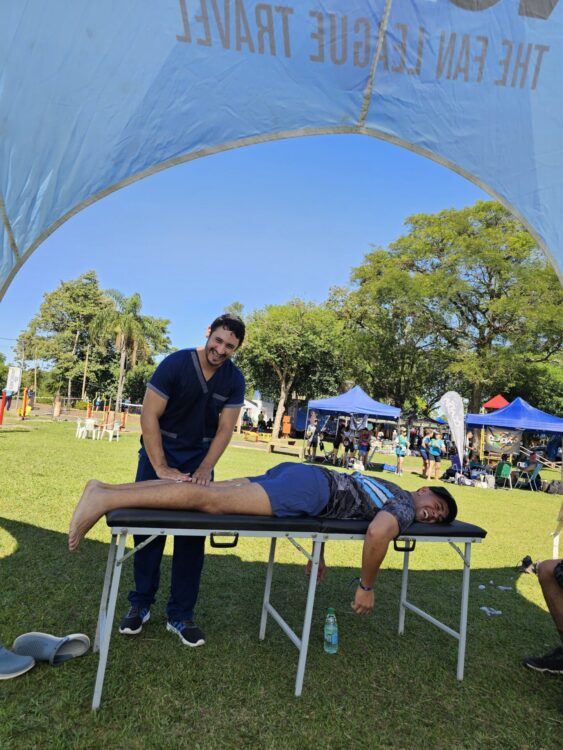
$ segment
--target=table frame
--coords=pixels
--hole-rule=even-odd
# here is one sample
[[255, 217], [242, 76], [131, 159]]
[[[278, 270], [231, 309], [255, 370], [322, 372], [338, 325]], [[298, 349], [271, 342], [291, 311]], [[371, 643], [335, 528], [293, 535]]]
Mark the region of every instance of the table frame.
[[[213, 528], [165, 528], [126, 526], [111, 527], [112, 536], [108, 556], [93, 651], [100, 654], [91, 710], [96, 710], [100, 706], [123, 563], [158, 536], [209, 536], [216, 546], [234, 546], [240, 537], [271, 538], [258, 638], [264, 641], [269, 616], [276, 622], [298, 650], [299, 654], [295, 684], [295, 696], [301, 696], [303, 686], [316, 588], [318, 567], [323, 543], [330, 541], [363, 541], [366, 535], [355, 533], [329, 533], [309, 531], [284, 531]], [[403, 534], [395, 540], [395, 549], [404, 554], [400, 600], [398, 634], [402, 635], [405, 630], [406, 612], [410, 611], [434, 625], [458, 641], [458, 649], [456, 675], [458, 680], [463, 680], [467, 631], [467, 626], [471, 553], [472, 544], [481, 542], [482, 538], [475, 536], [428, 536]], [[410, 554], [414, 551], [416, 543], [448, 543], [462, 559], [463, 565], [459, 630], [455, 630], [412, 603], [407, 599]], [[270, 601], [277, 539], [286, 539], [311, 562], [311, 571], [307, 594], [301, 638], [290, 626]], [[129, 551], [125, 551], [126, 538], [130, 534], [146, 536], [144, 541]], [[217, 544], [217, 537], [234, 537], [234, 543]], [[312, 553], [307, 552], [301, 544], [305, 541], [312, 542]], [[464, 544], [464, 551], [457, 545]]]

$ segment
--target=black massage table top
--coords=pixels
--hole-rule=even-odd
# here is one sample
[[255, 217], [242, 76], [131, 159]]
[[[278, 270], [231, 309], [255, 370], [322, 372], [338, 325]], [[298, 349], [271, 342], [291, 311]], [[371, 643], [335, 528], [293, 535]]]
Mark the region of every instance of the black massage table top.
[[[239, 515], [223, 515], [207, 514], [195, 511], [140, 509], [129, 508], [110, 511], [106, 516], [108, 526], [117, 528], [194, 529], [225, 531], [294, 532], [329, 534], [365, 534], [370, 522], [362, 520], [342, 520], [313, 517], [293, 518], [279, 518], [263, 516]], [[415, 537], [419, 536], [434, 537], [460, 537], [484, 538], [488, 532], [478, 526], [456, 520], [449, 524], [429, 524], [414, 522], [401, 536]]]

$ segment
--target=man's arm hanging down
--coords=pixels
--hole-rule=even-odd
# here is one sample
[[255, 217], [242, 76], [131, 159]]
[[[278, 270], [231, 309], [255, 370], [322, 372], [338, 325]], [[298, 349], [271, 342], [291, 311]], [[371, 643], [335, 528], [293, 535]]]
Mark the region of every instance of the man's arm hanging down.
[[[400, 529], [397, 519], [391, 514], [385, 511], [380, 511], [368, 527], [363, 547], [360, 581], [363, 586], [372, 589], [381, 565], [385, 557], [389, 545], [398, 534]], [[352, 606], [353, 610], [358, 614], [366, 614], [374, 608], [374, 590], [367, 591], [358, 586]]]

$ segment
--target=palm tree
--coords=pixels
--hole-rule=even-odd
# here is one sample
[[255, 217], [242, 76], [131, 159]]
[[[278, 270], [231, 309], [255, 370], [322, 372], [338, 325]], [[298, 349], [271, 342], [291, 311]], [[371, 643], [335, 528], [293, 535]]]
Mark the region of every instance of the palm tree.
[[93, 319], [90, 328], [90, 337], [101, 340], [113, 339], [119, 358], [119, 372], [115, 410], [120, 411], [123, 394], [123, 387], [128, 364], [133, 369], [139, 359], [145, 359], [156, 349], [161, 351], [167, 349], [169, 341], [165, 331], [168, 321], [141, 315], [142, 300], [139, 294], [135, 293], [128, 298], [115, 289], [106, 291], [105, 305]]

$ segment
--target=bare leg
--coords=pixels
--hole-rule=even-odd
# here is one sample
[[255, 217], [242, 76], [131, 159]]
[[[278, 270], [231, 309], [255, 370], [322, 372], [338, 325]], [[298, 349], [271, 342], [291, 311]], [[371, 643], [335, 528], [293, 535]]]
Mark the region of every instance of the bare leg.
[[118, 508], [142, 508], [192, 510], [218, 514], [236, 514], [272, 516], [272, 509], [267, 495], [260, 485], [244, 479], [225, 481], [207, 487], [187, 482], [155, 480], [119, 485], [104, 484], [95, 480], [89, 481], [74, 512], [70, 525], [68, 546], [70, 551], [74, 551], [85, 534], [105, 513]]
[[[97, 480], [91, 480], [99, 486], [105, 489], [111, 489], [117, 491], [130, 491], [138, 488], [139, 483], [135, 482], [116, 484], [109, 484], [103, 483]], [[250, 480], [246, 477], [242, 477], [235, 479], [218, 481], [213, 483], [213, 488], [219, 488], [239, 486], [250, 483]], [[153, 480], [143, 480], [143, 486], [159, 486], [182, 483], [182, 480], [170, 479], [155, 479]], [[190, 484], [191, 480], [184, 482]]]
[[547, 560], [541, 562], [538, 569], [538, 575], [544, 597], [555, 625], [563, 641], [563, 590], [555, 578], [554, 573], [554, 569], [560, 560]]

